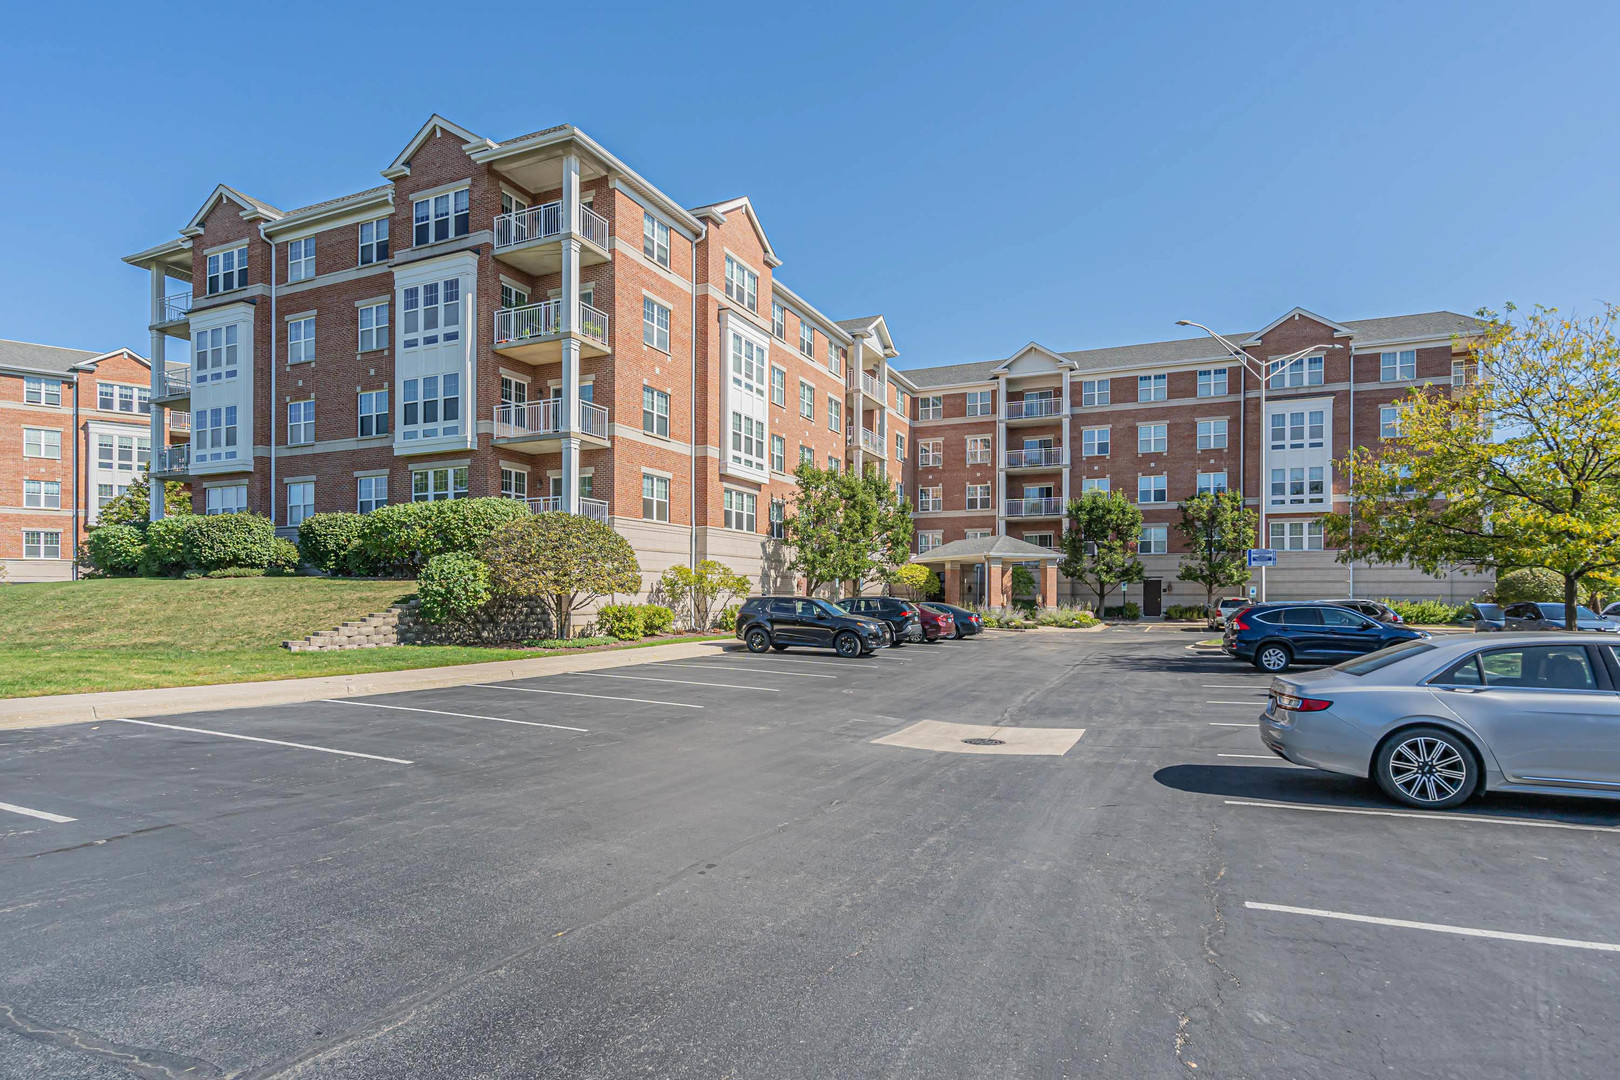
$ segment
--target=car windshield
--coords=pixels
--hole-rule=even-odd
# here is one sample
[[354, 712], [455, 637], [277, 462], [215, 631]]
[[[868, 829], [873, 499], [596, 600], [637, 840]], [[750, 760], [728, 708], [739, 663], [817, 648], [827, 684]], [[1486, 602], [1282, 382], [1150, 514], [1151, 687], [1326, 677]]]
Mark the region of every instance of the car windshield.
[[1481, 603], [1472, 605], [1480, 618], [1491, 620], [1497, 620], [1503, 618], [1503, 613], [1502, 608], [1498, 605]]
[[1223, 609], [1237, 608], [1248, 602], [1241, 598], [1228, 598], [1222, 600], [1219, 606]]
[[[1537, 605], [1545, 619], [1563, 621], [1565, 617], [1565, 605], [1561, 603], [1541, 603]], [[1577, 605], [1576, 614], [1578, 619], [1594, 619], [1598, 618], [1595, 612], [1584, 606]]]
[[1357, 676], [1368, 674], [1405, 659], [1432, 650], [1435, 646], [1426, 642], [1416, 641], [1392, 646], [1333, 666], [1334, 670]]
[[839, 616], [848, 613], [843, 610], [824, 600], [812, 598], [810, 602], [823, 612], [830, 615]]

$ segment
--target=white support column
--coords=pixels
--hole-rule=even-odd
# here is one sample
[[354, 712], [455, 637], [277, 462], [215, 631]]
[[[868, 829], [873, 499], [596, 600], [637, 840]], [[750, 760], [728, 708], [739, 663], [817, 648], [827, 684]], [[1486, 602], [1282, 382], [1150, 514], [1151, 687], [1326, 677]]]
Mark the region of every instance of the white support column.
[[1071, 473], [1072, 453], [1070, 449], [1071, 413], [1071, 370], [1066, 368], [1062, 371], [1061, 408], [1061, 440], [1064, 460], [1061, 470], [1062, 498], [1065, 511], [1071, 495]]
[[1003, 378], [994, 382], [997, 401], [996, 414], [996, 433], [993, 446], [993, 462], [995, 467], [994, 506], [996, 517], [996, 534], [1006, 536], [1006, 503], [1008, 496], [1005, 467], [1007, 443], [1007, 428], [1006, 424], [1007, 408], [1007, 380]]
[[[163, 517], [165, 505], [165, 483], [154, 474], [166, 444], [164, 416], [164, 407], [152, 403], [150, 407], [149, 438], [150, 448], [148, 471], [149, 497], [149, 521], [157, 521]], [[161, 393], [166, 361], [166, 336], [163, 331], [155, 329], [150, 332], [150, 396], [155, 399]], [[151, 309], [151, 323], [155, 325], [163, 320], [166, 291], [166, 275], [161, 265], [156, 263], [150, 267]]]
[[865, 399], [861, 382], [864, 371], [863, 338], [856, 335], [849, 349], [849, 359], [845, 374], [846, 385], [853, 408], [854, 415], [847, 434], [853, 452], [850, 461], [851, 470], [856, 477], [864, 475], [865, 452], [860, 433], [864, 427]]
[[579, 160], [575, 154], [567, 154], [562, 163], [562, 211], [565, 233], [561, 246], [561, 308], [559, 324], [566, 336], [561, 343], [562, 383], [562, 425], [568, 436], [562, 442], [562, 463], [563, 481], [562, 510], [576, 515], [580, 508], [580, 442], [573, 434], [580, 430], [580, 341], [574, 335], [580, 324], [580, 243], [577, 236], [579, 219]]

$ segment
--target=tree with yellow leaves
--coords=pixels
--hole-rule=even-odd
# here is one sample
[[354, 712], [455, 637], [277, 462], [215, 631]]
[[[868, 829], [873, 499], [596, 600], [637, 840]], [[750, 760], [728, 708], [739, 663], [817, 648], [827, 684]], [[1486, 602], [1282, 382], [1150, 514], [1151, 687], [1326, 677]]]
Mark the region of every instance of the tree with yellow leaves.
[[1480, 310], [1481, 330], [1470, 346], [1473, 371], [1465, 388], [1432, 385], [1415, 388], [1402, 403], [1397, 436], [1377, 446], [1358, 446], [1350, 457], [1352, 509], [1327, 517], [1329, 542], [1343, 549], [1340, 559], [1405, 564], [1433, 573], [1452, 566], [1503, 573], [1523, 567], [1542, 567], [1562, 576], [1567, 629], [1575, 629], [1575, 609], [1584, 579], [1611, 579], [1620, 569], [1620, 350], [1614, 305], [1586, 318], [1563, 317], [1554, 309], [1537, 307], [1519, 318], [1510, 304], [1504, 313]]

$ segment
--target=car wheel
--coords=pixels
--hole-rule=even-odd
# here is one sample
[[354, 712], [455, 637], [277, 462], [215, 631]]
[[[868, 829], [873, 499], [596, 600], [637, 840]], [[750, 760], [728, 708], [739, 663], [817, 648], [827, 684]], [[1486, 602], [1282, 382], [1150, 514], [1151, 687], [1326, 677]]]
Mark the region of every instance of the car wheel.
[[1379, 787], [1393, 799], [1409, 806], [1431, 809], [1443, 809], [1458, 805], [1473, 796], [1479, 782], [1479, 767], [1472, 748], [1458, 736], [1439, 727], [1417, 727], [1397, 733], [1381, 746], [1375, 758], [1374, 775]]
[[835, 638], [834, 645], [838, 655], [845, 658], [857, 658], [861, 655], [863, 648], [861, 641], [855, 633], [849, 631], [845, 631], [838, 634]]
[[785, 644], [772, 643], [771, 648], [775, 651], [780, 652], [785, 651], [789, 647]]
[[1286, 670], [1292, 662], [1292, 654], [1286, 645], [1273, 643], [1264, 645], [1257, 650], [1254, 659], [1254, 666], [1264, 672], [1275, 674]]
[[762, 653], [768, 650], [772, 644], [769, 633], [761, 627], [755, 627], [749, 631], [745, 637], [745, 643], [750, 652], [757, 653]]

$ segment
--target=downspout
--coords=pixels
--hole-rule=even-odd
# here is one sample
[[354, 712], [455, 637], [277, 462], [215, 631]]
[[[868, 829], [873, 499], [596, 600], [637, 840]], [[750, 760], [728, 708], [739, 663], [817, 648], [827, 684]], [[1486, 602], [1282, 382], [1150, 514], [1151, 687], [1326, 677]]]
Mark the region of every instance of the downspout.
[[[77, 553], [80, 529], [80, 459], [79, 446], [81, 437], [85, 437], [80, 430], [80, 407], [79, 403], [80, 385], [79, 371], [74, 371], [72, 375], [73, 398], [72, 417], [73, 439], [72, 496], [73, 503], [72, 524], [73, 551], [70, 574], [72, 580], [79, 580]], [[86, 467], [88, 467], [88, 455], [86, 455]]]
[[[1354, 503], [1355, 499], [1354, 484], [1355, 410], [1355, 354], [1352, 347], [1349, 353], [1349, 449], [1351, 453], [1347, 461], [1347, 495], [1350, 506], [1351, 521], [1353, 526]], [[1354, 560], [1347, 563], [1349, 578], [1348, 595], [1353, 599], [1355, 595]]]
[[276, 404], [277, 381], [276, 376], [277, 340], [276, 244], [265, 234], [265, 226], [262, 222], [258, 227], [261, 238], [270, 246], [270, 266], [269, 279], [271, 312], [269, 369], [270, 373], [269, 404], [267, 427], [269, 454], [269, 516], [274, 524], [275, 513], [277, 465], [275, 436], [277, 415]]
[[706, 239], [708, 228], [706, 222], [701, 224], [701, 230], [697, 238], [692, 241], [691, 268], [691, 309], [689, 334], [690, 354], [689, 383], [690, 396], [689, 419], [691, 446], [689, 473], [689, 566], [695, 570], [697, 565], [697, 550], [696, 487], [698, 463], [696, 371], [697, 355], [697, 302], [698, 278], [697, 271], [698, 245]]

